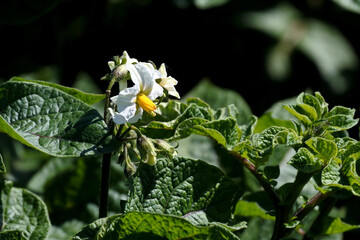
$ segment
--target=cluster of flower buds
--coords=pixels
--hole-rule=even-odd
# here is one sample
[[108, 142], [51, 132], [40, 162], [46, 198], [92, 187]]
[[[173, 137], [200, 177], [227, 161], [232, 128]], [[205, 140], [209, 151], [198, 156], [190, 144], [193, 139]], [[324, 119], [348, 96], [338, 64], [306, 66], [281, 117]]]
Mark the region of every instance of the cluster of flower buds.
[[[114, 61], [107, 62], [112, 72], [103, 78], [106, 79], [115, 79], [119, 84], [119, 94], [111, 98], [111, 100], [116, 106], [116, 110], [110, 107], [109, 111], [114, 122], [119, 125], [126, 123], [134, 123], [141, 119], [144, 111], [155, 117], [156, 103], [155, 105], [156, 100], [170, 95], [180, 99], [180, 97], [175, 88], [177, 81], [173, 78], [167, 75], [166, 69], [163, 63], [158, 70], [153, 62], [140, 62], [134, 58], [130, 58], [126, 51], [125, 51], [121, 57], [114, 57]], [[129, 88], [127, 84], [128, 79], [132, 81], [134, 85]]]
[[[144, 135], [132, 130], [128, 132], [128, 137], [124, 139], [124, 142], [120, 148], [119, 161], [120, 164], [125, 163], [125, 175], [129, 176], [133, 175], [137, 169], [135, 163], [143, 163], [147, 164], [151, 166], [155, 165], [157, 160], [158, 154], [162, 154], [167, 156], [171, 158], [175, 157], [177, 154], [175, 147], [170, 144], [166, 141], [161, 139], [153, 139], [149, 138]], [[136, 161], [132, 161], [133, 158]]]

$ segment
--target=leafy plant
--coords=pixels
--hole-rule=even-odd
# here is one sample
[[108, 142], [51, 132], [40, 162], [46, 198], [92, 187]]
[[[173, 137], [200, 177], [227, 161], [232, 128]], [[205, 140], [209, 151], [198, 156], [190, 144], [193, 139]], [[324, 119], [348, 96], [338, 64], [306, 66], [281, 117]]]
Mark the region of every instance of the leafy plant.
[[[159, 69], [152, 63], [144, 63], [131, 58], [125, 53], [121, 56], [116, 56], [109, 64], [111, 72], [102, 79], [110, 83], [105, 95], [91, 94], [56, 84], [19, 78], [14, 78], [0, 85], [0, 131], [27, 146], [50, 156], [28, 182], [28, 188], [42, 196], [44, 201], [28, 190], [16, 187], [5, 177], [6, 167], [0, 154], [1, 212], [1, 239], [105, 239], [234, 239], [245, 238], [252, 233], [258, 238], [262, 238], [256, 226], [268, 226], [264, 232], [269, 239], [286, 239], [306, 237], [319, 237], [357, 229], [358, 225], [349, 224], [331, 214], [337, 200], [360, 195], [360, 179], [357, 168], [360, 157], [360, 143], [355, 139], [348, 137], [347, 130], [358, 124], [358, 119], [354, 119], [355, 110], [340, 106], [329, 108], [328, 104], [320, 93], [302, 93], [291, 103], [273, 107], [271, 111], [258, 118], [254, 116], [244, 100], [237, 93], [219, 88], [205, 81], [195, 88], [184, 101], [168, 99], [179, 96], [175, 88], [177, 81], [166, 73], [164, 64]], [[211, 164], [192, 157], [207, 156], [193, 152], [202, 148], [211, 150]], [[90, 105], [105, 99], [104, 116]], [[112, 89], [115, 84], [119, 84], [120, 92], [112, 97]], [[282, 178], [292, 170], [293, 178]], [[130, 87], [126, 86], [130, 80], [135, 84]], [[73, 213], [80, 208], [81, 214]], [[215, 97], [209, 98], [209, 92]]]

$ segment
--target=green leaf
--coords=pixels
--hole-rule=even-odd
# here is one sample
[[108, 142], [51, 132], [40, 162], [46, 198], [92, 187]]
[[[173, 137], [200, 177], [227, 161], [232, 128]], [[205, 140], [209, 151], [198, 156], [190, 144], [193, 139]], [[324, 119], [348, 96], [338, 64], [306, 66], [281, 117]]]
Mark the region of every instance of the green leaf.
[[0, 206], [1, 214], [0, 223], [0, 227], [4, 232], [9, 231], [21, 231], [26, 240], [34, 240], [45, 239], [50, 229], [50, 223], [45, 205], [41, 199], [29, 191], [24, 189], [13, 187], [11, 183], [2, 181], [0, 180], [1, 189], [0, 196], [1, 203]]
[[182, 158], [175, 158], [171, 160], [160, 158], [155, 166], [151, 167], [145, 164], [140, 166], [135, 174], [131, 179], [130, 190], [126, 207], [126, 211], [141, 211], [163, 213], [181, 216], [189, 215], [199, 211], [204, 212], [209, 220], [222, 222], [228, 220], [241, 193], [239, 187], [229, 179], [217, 168], [199, 160], [195, 160]]
[[302, 104], [306, 104], [310, 106], [315, 109], [316, 113], [316, 119], [321, 117], [325, 110], [324, 111], [324, 106], [320, 101], [319, 99], [321, 99], [321, 94], [320, 96], [318, 92], [318, 97], [305, 93], [302, 93], [298, 96], [297, 101], [298, 103]]
[[8, 231], [0, 232], [0, 239], [5, 240], [27, 240], [24, 236], [22, 232], [18, 230], [10, 230]]
[[222, 239], [227, 240], [238, 240], [239, 238], [232, 233], [229, 229], [218, 224], [211, 224], [203, 226], [198, 226], [194, 225], [182, 217], [167, 215], [157, 213], [141, 212], [129, 212], [124, 215], [117, 215], [110, 217], [105, 220], [100, 219], [76, 235], [72, 240], [99, 239], [116, 239], [139, 240], [143, 239], [164, 240], [188, 239], [201, 240], [201, 239], [214, 240]]
[[240, 137], [239, 135], [239, 131], [237, 127], [236, 120], [232, 118], [222, 119], [223, 120], [205, 121], [201, 119], [193, 118], [180, 123], [177, 128], [174, 135], [173, 139], [179, 139], [184, 138], [192, 134], [196, 134], [205, 136], [214, 139], [218, 143], [226, 148], [231, 149], [238, 141]]
[[312, 173], [317, 171], [321, 169], [323, 165], [322, 161], [319, 159], [313, 156], [313, 154], [306, 148], [300, 148], [294, 156], [290, 159], [289, 164], [296, 168], [298, 170], [307, 173]]
[[234, 214], [235, 216], [248, 217], [258, 217], [263, 219], [274, 220], [275, 220], [275, 217], [270, 215], [263, 210], [256, 202], [250, 202], [242, 200], [237, 203], [236, 208]]
[[228, 106], [232, 104], [237, 108], [239, 112], [236, 119], [239, 125], [247, 123], [249, 118], [252, 114], [250, 108], [246, 102], [240, 94], [232, 90], [220, 88], [211, 83], [209, 80], [202, 80], [199, 84], [194, 87], [184, 98], [194, 97], [198, 97], [202, 99], [210, 105], [212, 109], [216, 109]]
[[291, 121], [289, 120], [287, 120], [277, 119], [272, 116], [272, 112], [268, 112], [264, 114], [259, 118], [254, 131], [257, 133], [261, 132], [266, 129], [272, 126], [276, 126], [288, 128], [293, 128], [293, 125]]
[[335, 218], [328, 216], [324, 218], [322, 222], [322, 233], [326, 235], [336, 234], [346, 232], [351, 230], [358, 229], [360, 226], [360, 225], [351, 225], [344, 222], [339, 218]]
[[355, 109], [352, 109], [340, 106], [335, 106], [331, 111], [324, 115], [324, 119], [329, 127], [327, 129], [328, 132], [333, 132], [346, 130], [351, 128], [357, 124], [359, 120], [360, 119], [353, 119], [355, 114]]
[[18, 77], [14, 77], [9, 80], [10, 81], [34, 83], [35, 83], [40, 85], [52, 87], [62, 91], [86, 103], [90, 105], [92, 105], [96, 103], [105, 99], [105, 94], [98, 94], [86, 93], [80, 90], [73, 88], [68, 87], [61, 85], [55, 83], [37, 80], [30, 80]]
[[[151, 122], [146, 125], [141, 125], [144, 123], [139, 123], [139, 127], [144, 134], [149, 137], [154, 138], [169, 139], [174, 137], [176, 129], [181, 123], [185, 122], [184, 125], [186, 124], [189, 126], [193, 125], [197, 125], [208, 121], [213, 119], [213, 118], [210, 112], [211, 110], [195, 104], [196, 103], [191, 103], [190, 105], [186, 105], [178, 103], [176, 104], [173, 102], [169, 102], [169, 104], [162, 104], [158, 112], [159, 117], [156, 116]], [[168, 112], [171, 117], [170, 119], [164, 119], [163, 115], [164, 116], [168, 116]], [[174, 105], [178, 108], [175, 109], [171, 109]]]
[[318, 137], [313, 137], [315, 138], [311, 138], [305, 142], [307, 146], [308, 146], [313, 150], [315, 151], [315, 156], [319, 158], [327, 165], [331, 158], [332, 158], [338, 155], [338, 150], [337, 145], [333, 141]]
[[340, 160], [335, 158], [332, 158], [326, 167], [322, 170], [321, 175], [321, 182], [325, 185], [329, 185], [338, 184], [338, 183], [340, 180], [341, 179], [340, 174], [341, 165], [339, 164]]
[[306, 126], [310, 125], [312, 122], [308, 116], [307, 117], [306, 113], [303, 108], [300, 107], [296, 105], [284, 105], [283, 107], [287, 110], [294, 116], [302, 123]]
[[352, 191], [354, 195], [360, 196], [360, 176], [358, 175], [357, 168], [357, 162], [359, 159], [354, 157], [352, 154], [350, 157], [346, 158], [343, 162], [344, 165], [343, 166], [342, 170], [345, 174], [350, 184], [351, 188]]
[[92, 155], [112, 151], [114, 148], [108, 129], [101, 116], [97, 111], [88, 105], [66, 93], [55, 88], [36, 83], [12, 81], [8, 81], [0, 86], [0, 132], [4, 132], [13, 138], [27, 145], [50, 155], [62, 157]]

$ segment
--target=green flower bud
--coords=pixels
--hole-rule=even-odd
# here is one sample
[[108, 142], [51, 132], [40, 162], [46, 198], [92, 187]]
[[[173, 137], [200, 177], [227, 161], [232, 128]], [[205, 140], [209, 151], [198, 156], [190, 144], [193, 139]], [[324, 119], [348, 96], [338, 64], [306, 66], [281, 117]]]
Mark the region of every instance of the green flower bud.
[[148, 164], [152, 166], [156, 164], [156, 156], [157, 156], [154, 145], [150, 139], [144, 136], [141, 136], [141, 137], [137, 139], [137, 145], [141, 155], [142, 159], [143, 162]]
[[164, 152], [167, 155], [172, 158], [176, 156], [177, 155], [177, 151], [176, 153], [175, 148], [166, 141], [161, 139], [155, 139], [153, 141], [158, 151]]
[[128, 147], [131, 147], [130, 144], [126, 144], [126, 145], [123, 152], [119, 158], [121, 157], [122, 158], [121, 161], [125, 162], [125, 167], [124, 171], [126, 176], [128, 177], [134, 174], [135, 174], [137, 169], [135, 165], [131, 160], [128, 153]]

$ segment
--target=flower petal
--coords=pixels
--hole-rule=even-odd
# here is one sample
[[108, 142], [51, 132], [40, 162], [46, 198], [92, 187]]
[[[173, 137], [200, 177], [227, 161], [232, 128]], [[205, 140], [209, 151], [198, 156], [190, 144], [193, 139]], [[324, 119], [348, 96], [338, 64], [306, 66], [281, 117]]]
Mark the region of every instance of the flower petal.
[[115, 116], [117, 116], [118, 122], [122, 122], [124, 119], [126, 122], [130, 119], [133, 118], [135, 114], [137, 109], [136, 104], [136, 97], [139, 92], [139, 89], [137, 85], [132, 86], [134, 87], [124, 89], [124, 90], [119, 93], [119, 95], [112, 97], [111, 100], [112, 101], [117, 105], [117, 109], [118, 113], [114, 115], [114, 123], [115, 121]]
[[159, 71], [149, 67], [148, 64], [149, 63], [143, 63], [141, 62], [135, 65], [134, 66], [134, 67], [141, 78], [141, 80], [140, 91], [147, 95], [151, 92], [152, 89], [156, 79], [161, 78], [161, 75]]
[[140, 118], [141, 120], [141, 118], [143, 114], [143, 110], [142, 108], [138, 108], [138, 109], [135, 114], [132, 118], [128, 120], [129, 123], [133, 123], [137, 122]]
[[155, 81], [151, 90], [148, 94], [148, 98], [152, 100], [152, 101], [159, 97], [161, 97], [163, 94], [163, 88], [157, 83]]

